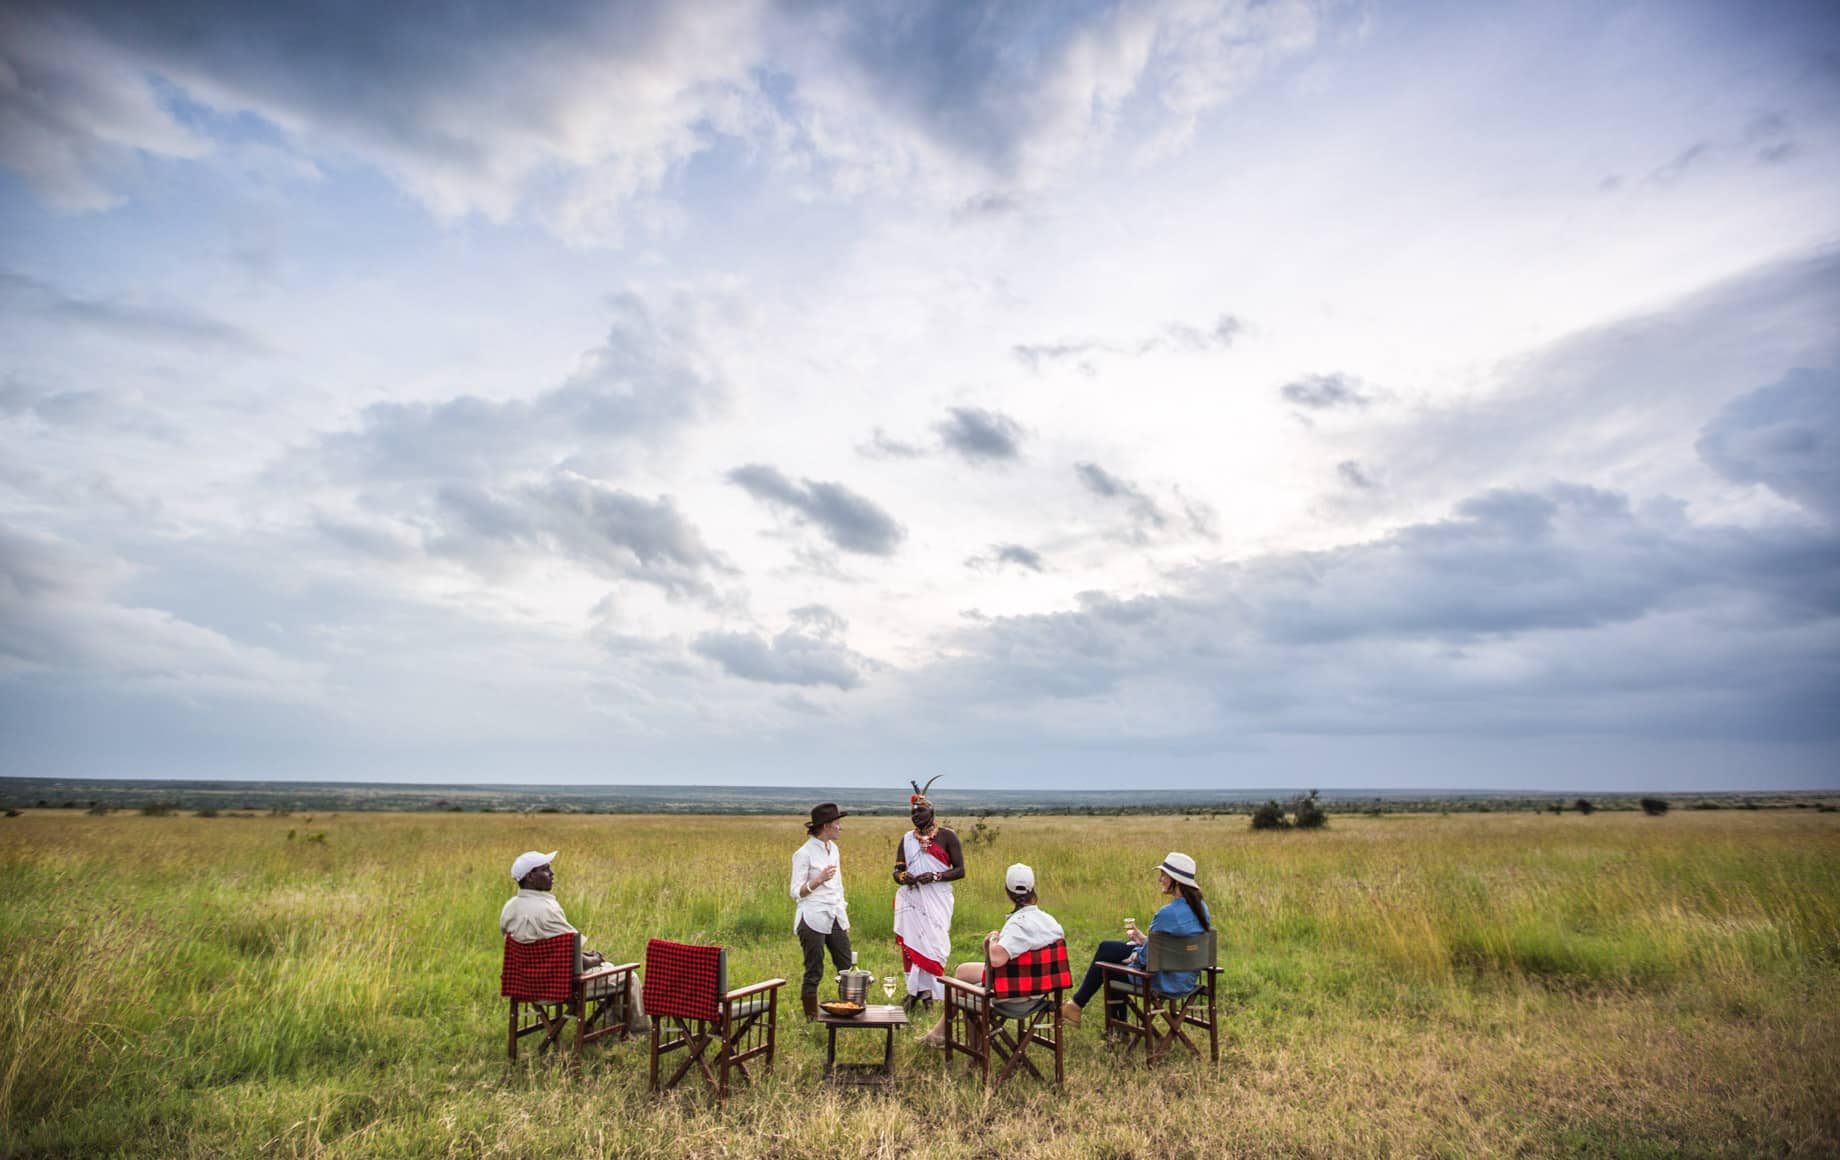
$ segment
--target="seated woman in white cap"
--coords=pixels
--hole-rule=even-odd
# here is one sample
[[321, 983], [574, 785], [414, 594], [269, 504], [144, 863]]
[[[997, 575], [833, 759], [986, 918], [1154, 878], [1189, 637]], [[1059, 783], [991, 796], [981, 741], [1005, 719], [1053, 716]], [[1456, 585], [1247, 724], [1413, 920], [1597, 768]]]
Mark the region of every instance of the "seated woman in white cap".
[[[1149, 930], [1181, 935], [1195, 935], [1211, 928], [1211, 915], [1196, 881], [1196, 864], [1192, 856], [1172, 851], [1157, 868], [1162, 893], [1173, 897], [1155, 913]], [[1141, 969], [1146, 965], [1148, 936], [1134, 926], [1126, 928], [1126, 939], [1101, 942], [1075, 995], [1063, 1004], [1063, 1022], [1078, 1027], [1083, 1008], [1104, 985], [1104, 974], [1099, 965], [1103, 962], [1128, 964]], [[1158, 972], [1151, 981], [1153, 991], [1180, 996], [1194, 989], [1198, 981], [1196, 972]]]
[[[520, 889], [501, 909], [500, 926], [502, 932], [519, 943], [530, 943], [577, 930], [567, 920], [562, 907], [551, 892], [555, 881], [551, 864], [557, 852], [528, 851], [515, 858], [510, 873]], [[640, 978], [633, 974], [633, 1011], [629, 1031], [637, 1033], [649, 1030], [649, 1021], [644, 1014]], [[581, 951], [582, 968], [597, 966], [605, 961], [598, 951], [585, 949]]]
[[[1065, 938], [1062, 926], [1037, 905], [1035, 874], [1027, 864], [1018, 863], [1010, 866], [1006, 872], [1005, 889], [1013, 908], [1001, 931], [990, 931], [982, 942], [992, 968], [1000, 968], [1021, 955], [1053, 944]], [[984, 962], [962, 962], [954, 973], [956, 978], [969, 983], [983, 983], [985, 970]], [[940, 1020], [919, 1039], [928, 1046], [944, 1046], [944, 1028], [946, 1016], [942, 1014]]]

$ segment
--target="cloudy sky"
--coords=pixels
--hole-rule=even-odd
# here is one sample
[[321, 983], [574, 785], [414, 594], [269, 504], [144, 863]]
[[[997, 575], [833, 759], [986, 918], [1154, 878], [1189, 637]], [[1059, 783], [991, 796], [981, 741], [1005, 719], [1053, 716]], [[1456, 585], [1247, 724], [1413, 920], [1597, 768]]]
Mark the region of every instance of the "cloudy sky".
[[974, 786], [1689, 788], [1840, 785], [1840, 19], [1826, 3], [1419, 3], [1394, 0], [844, 3], [811, 0], [553, 5], [112, 3], [0, 1], [0, 775], [892, 785], [941, 772]]

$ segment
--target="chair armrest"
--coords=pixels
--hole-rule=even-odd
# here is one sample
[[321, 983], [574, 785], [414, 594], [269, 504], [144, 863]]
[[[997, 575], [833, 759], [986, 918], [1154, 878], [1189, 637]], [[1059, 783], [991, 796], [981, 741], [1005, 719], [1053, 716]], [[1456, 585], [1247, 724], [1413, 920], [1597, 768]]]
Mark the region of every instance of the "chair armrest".
[[759, 993], [779, 988], [785, 985], [786, 979], [771, 979], [742, 988], [729, 991], [724, 997], [724, 1001], [728, 1002], [747, 997]]
[[1122, 964], [1102, 962], [1098, 964], [1103, 974], [1118, 974], [1141, 980], [1148, 980], [1150, 976], [1148, 971]]
[[960, 991], [969, 996], [980, 998], [988, 998], [990, 993], [989, 989], [986, 985], [973, 984], [949, 975], [940, 977], [939, 981], [949, 990]]
[[640, 964], [636, 962], [621, 964], [604, 964], [581, 973], [576, 979], [583, 981], [594, 981], [622, 973], [629, 973], [639, 968]]

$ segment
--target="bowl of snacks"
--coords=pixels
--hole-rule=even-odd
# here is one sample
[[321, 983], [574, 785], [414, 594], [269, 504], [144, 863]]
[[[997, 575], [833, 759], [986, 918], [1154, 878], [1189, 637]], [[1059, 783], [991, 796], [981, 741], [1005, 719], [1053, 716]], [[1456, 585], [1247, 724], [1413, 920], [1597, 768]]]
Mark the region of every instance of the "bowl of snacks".
[[866, 1009], [862, 1003], [839, 1001], [828, 1001], [820, 1004], [820, 1009], [830, 1016], [841, 1018], [852, 1018], [861, 1016]]

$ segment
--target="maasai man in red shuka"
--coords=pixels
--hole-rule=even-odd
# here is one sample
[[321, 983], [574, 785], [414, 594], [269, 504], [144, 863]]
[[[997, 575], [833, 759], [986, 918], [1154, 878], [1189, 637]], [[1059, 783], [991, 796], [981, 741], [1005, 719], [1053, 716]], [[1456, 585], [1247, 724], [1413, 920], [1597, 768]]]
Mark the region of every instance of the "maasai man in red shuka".
[[965, 876], [962, 848], [957, 833], [936, 823], [933, 805], [926, 795], [937, 775], [924, 788], [914, 782], [909, 804], [914, 829], [903, 835], [895, 856], [894, 879], [899, 887], [895, 894], [893, 929], [906, 972], [907, 994], [903, 1004], [910, 1010], [918, 1003], [944, 997], [940, 979], [950, 954], [950, 930], [954, 907], [953, 882]]

